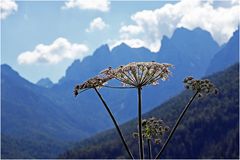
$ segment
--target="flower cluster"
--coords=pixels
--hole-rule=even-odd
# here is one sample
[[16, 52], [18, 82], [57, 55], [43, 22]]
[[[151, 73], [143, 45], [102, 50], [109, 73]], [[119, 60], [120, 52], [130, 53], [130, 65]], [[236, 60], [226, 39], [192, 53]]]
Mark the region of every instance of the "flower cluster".
[[[148, 119], [144, 119], [142, 122], [142, 132], [143, 138], [150, 140], [152, 140], [157, 144], [161, 143], [161, 140], [164, 134], [164, 133], [169, 131], [169, 127], [163, 122], [163, 120], [158, 119], [154, 117], [152, 117]], [[134, 137], [138, 137], [138, 133], [134, 132], [133, 135]]]
[[107, 83], [107, 81], [111, 79], [111, 77], [101, 75], [97, 75], [99, 76], [96, 76], [92, 78], [91, 78], [83, 83], [79, 85], [76, 85], [74, 89], [74, 94], [76, 97], [79, 93], [79, 91], [82, 91], [86, 89], [95, 88], [99, 88], [103, 87], [103, 85]]
[[133, 62], [126, 65], [113, 69], [110, 67], [109, 68], [102, 71], [101, 73], [108, 76], [109, 77], [114, 78], [122, 82], [123, 84], [124, 85], [137, 87], [141, 87], [149, 84], [156, 85], [159, 79], [166, 80], [171, 72], [170, 73], [169, 67], [173, 67], [171, 66], [173, 65], [165, 63], [149, 62]]
[[190, 76], [188, 77], [186, 77], [183, 82], [185, 83], [185, 88], [188, 89], [198, 92], [198, 97], [201, 97], [205, 95], [213, 93], [217, 94], [218, 93], [218, 89], [214, 86], [214, 84], [207, 79], [201, 80], [197, 80]]

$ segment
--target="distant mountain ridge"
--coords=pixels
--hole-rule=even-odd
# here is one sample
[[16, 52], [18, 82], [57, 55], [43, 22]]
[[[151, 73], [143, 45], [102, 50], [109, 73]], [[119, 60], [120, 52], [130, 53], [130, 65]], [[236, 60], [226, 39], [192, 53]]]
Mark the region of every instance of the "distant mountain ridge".
[[[47, 88], [38, 86], [24, 79], [8, 65], [5, 64], [1, 66], [1, 139], [1, 145], [2, 153], [1, 157], [8, 158], [54, 158], [66, 145], [62, 142], [70, 142], [84, 138], [94, 133], [107, 124], [100, 121], [97, 123], [95, 119], [90, 120], [86, 117], [83, 117], [84, 114], [78, 114], [84, 112], [84, 108], [76, 107], [77, 102], [74, 98], [62, 101], [64, 98], [53, 92]], [[37, 146], [34, 151], [32, 148], [33, 145]], [[95, 123], [97, 127], [91, 125]], [[50, 145], [53, 148], [49, 148]]]
[[[50, 97], [51, 93], [46, 88], [40, 87], [28, 81], [23, 78], [15, 71], [11, 67], [7, 65], [1, 65], [1, 101], [2, 105], [1, 110], [2, 115], [1, 128], [1, 132], [8, 135], [13, 136], [21, 136], [22, 138], [26, 138], [31, 135], [37, 131], [40, 132], [35, 136], [44, 135], [47, 133], [48, 137], [55, 139], [62, 139], [69, 131], [64, 131], [64, 127], [67, 127], [69, 130], [72, 129], [77, 132], [84, 134], [82, 131], [77, 129], [79, 127], [73, 122], [71, 117], [67, 114], [62, 106], [60, 106], [54, 102], [55, 97]], [[53, 126], [57, 126], [60, 128], [50, 128]], [[70, 139], [75, 136], [71, 133]]]
[[[201, 61], [202, 59], [202, 63], [208, 63], [218, 50], [219, 48], [218, 44], [214, 41], [209, 32], [203, 30], [199, 28], [197, 28], [191, 31], [187, 29], [183, 28], [177, 28], [170, 39], [164, 36], [161, 43], [161, 47], [159, 51], [155, 53], [152, 52], [146, 48], [142, 47], [138, 48], [132, 48], [124, 43], [122, 43], [114, 48], [110, 52], [110, 50], [107, 44], [101, 46], [96, 50], [92, 56], [87, 56], [81, 63], [79, 60], [75, 60], [72, 64], [66, 71], [66, 75], [58, 81], [60, 84], [69, 81], [83, 81], [102, 70], [109, 66], [116, 67], [120, 65], [129, 63], [135, 61], [151, 61], [153, 60], [162, 62], [163, 61], [171, 61], [168, 63], [174, 63], [179, 62], [179, 58], [185, 59], [188, 58], [189, 62], [195, 63], [196, 60]], [[84, 72], [80, 72], [83, 67], [86, 71]], [[169, 55], [170, 53], [172, 56], [171, 58]], [[175, 56], [180, 55], [177, 57]], [[93, 74], [91, 73], [96, 72]]]
[[223, 70], [228, 67], [235, 63], [239, 62], [239, 45], [240, 47], [239, 38], [239, 27], [238, 30], [235, 31], [227, 44], [217, 53], [216, 53], [211, 62], [208, 68], [206, 73], [209, 74], [215, 73], [215, 72]]
[[54, 85], [52, 81], [48, 78], [43, 78], [39, 80], [36, 84], [36, 85], [41, 86], [46, 88], [50, 88]]
[[[86, 57], [81, 63], [79, 60], [75, 60], [67, 70], [65, 76], [61, 79], [57, 85], [53, 86], [53, 90], [57, 90], [58, 92], [65, 88], [65, 93], [71, 94], [73, 86], [86, 80], [93, 76], [97, 75], [100, 71], [110, 66], [115, 67], [132, 62], [147, 61], [154, 61], [168, 63], [172, 63], [175, 67], [172, 71], [174, 76], [169, 78], [171, 79], [166, 82], [161, 82], [165, 84], [161, 86], [161, 84], [154, 88], [155, 90], [160, 91], [155, 95], [160, 95], [161, 99], [153, 96], [147, 96], [143, 102], [145, 107], [144, 111], [150, 110], [153, 107], [163, 102], [183, 89], [181, 85], [180, 85], [183, 78], [188, 75], [192, 75], [196, 77], [203, 77], [213, 56], [219, 49], [218, 45], [207, 31], [197, 28], [191, 31], [184, 28], [178, 28], [173, 34], [171, 38], [163, 37], [161, 49], [158, 52], [154, 53], [143, 47], [139, 48], [132, 48], [123, 43], [117, 46], [110, 51], [108, 45], [103, 45], [96, 50], [92, 56]], [[114, 93], [114, 96], [108, 92], [103, 90], [105, 97], [109, 97], [108, 101], [113, 101], [117, 97], [121, 97], [123, 103], [111, 103], [110, 106], [114, 106], [112, 109], [121, 121], [125, 121], [130, 118], [136, 116], [136, 111], [127, 107], [136, 104], [133, 100], [135, 95], [135, 91], [127, 91], [120, 93]], [[146, 95], [149, 95], [154, 91], [150, 86], [144, 91]]]

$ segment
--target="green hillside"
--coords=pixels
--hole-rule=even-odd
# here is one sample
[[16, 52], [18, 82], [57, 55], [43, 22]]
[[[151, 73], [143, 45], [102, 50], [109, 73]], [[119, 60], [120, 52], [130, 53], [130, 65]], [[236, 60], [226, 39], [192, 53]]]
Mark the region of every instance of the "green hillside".
[[[239, 88], [239, 63], [222, 72], [217, 73], [207, 78], [211, 80], [218, 88], [220, 92], [217, 96], [213, 95], [193, 101], [194, 102], [186, 114], [163, 154], [161, 158], [239, 158]], [[85, 140], [79, 143], [73, 148], [60, 155], [61, 158], [128, 158], [127, 153], [124, 149], [117, 134], [114, 129], [112, 129]], [[168, 101], [144, 115], [144, 118], [154, 116], [163, 119], [169, 126], [173, 125], [180, 113], [192, 94], [190, 91], [185, 91], [177, 96], [172, 98]], [[137, 130], [137, 124], [135, 119], [121, 126], [122, 129], [128, 143], [136, 159], [138, 156], [138, 146], [137, 139], [132, 138], [132, 132]], [[160, 145], [154, 145], [154, 155], [159, 151]]]
[[23, 138], [21, 139], [1, 134], [1, 158], [6, 159], [16, 159], [16, 157], [19, 159], [34, 158], [38, 158], [38, 159], [43, 157], [50, 158], [55, 158], [57, 154], [61, 153], [61, 151], [64, 151], [68, 146], [69, 148], [70, 144], [57, 141], [52, 140], [54, 139], [43, 137], [45, 136], [39, 137], [38, 136], [38, 141], [29, 137], [29, 139], [25, 139]]

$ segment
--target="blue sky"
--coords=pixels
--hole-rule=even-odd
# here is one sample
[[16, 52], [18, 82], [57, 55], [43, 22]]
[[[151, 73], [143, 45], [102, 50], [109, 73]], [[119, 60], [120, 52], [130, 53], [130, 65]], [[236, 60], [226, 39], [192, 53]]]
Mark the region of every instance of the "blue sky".
[[[77, 58], [84, 59], [84, 57], [92, 54], [96, 48], [106, 43], [112, 48], [122, 42], [126, 43], [132, 47], [137, 47], [144, 46], [156, 52], [161, 46], [160, 41], [163, 35], [170, 36], [177, 27], [185, 27], [191, 29], [198, 27], [208, 30], [219, 44], [223, 44], [229, 39], [239, 23], [239, 2], [234, 0], [224, 3], [208, 1], [197, 1], [193, 3], [189, 1], [153, 1], [149, 2], [145, 1], [112, 1], [102, 0], [100, 3], [96, 0], [92, 4], [82, 3], [83, 1], [70, 0], [72, 1], [42, 1], [38, 2], [30, 1], [10, 1], [13, 3], [1, 3], [1, 63], [7, 63], [20, 73], [22, 76], [30, 81], [35, 82], [41, 78], [48, 77], [56, 83], [64, 74], [67, 67]], [[202, 19], [193, 20], [200, 15]], [[222, 19], [215, 19], [220, 16]], [[213, 27], [218, 25], [223, 27]], [[206, 16], [205, 12], [209, 13]]]

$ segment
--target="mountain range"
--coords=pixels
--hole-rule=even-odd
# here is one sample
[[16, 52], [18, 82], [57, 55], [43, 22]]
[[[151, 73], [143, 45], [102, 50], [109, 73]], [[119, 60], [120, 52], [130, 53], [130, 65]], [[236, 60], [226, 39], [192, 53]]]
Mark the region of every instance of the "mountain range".
[[[208, 66], [215, 53], [219, 51], [219, 46], [213, 39], [209, 33], [199, 28], [192, 31], [182, 28], [178, 28], [173, 34], [171, 38], [164, 37], [161, 42], [162, 47], [158, 52], [154, 53], [145, 48], [132, 48], [123, 43], [114, 48], [110, 51], [108, 46], [104, 45], [97, 49], [92, 56], [87, 57], [81, 62], [78, 60], [74, 61], [72, 65], [67, 69], [66, 74], [59, 82], [59, 84], [54, 86], [52, 90], [61, 91], [64, 87], [66, 94], [67, 92], [69, 96], [72, 92], [72, 88], [70, 87], [82, 82], [98, 74], [102, 70], [110, 66], [115, 67], [132, 62], [147, 61], [154, 61], [168, 63], [172, 63], [175, 67], [172, 71], [172, 76], [169, 81], [163, 83], [165, 84], [154, 87], [155, 91], [163, 91], [155, 93], [162, 98], [148, 96], [144, 99], [143, 104], [145, 106], [144, 112], [145, 112], [160, 104], [169, 98], [175, 95], [183, 89], [181, 83], [182, 79], [188, 75], [192, 75], [198, 78], [204, 76]], [[136, 116], [136, 112], [132, 107], [126, 107], [135, 105], [135, 91], [110, 91], [112, 92], [102, 90], [104, 97], [107, 97], [107, 102], [113, 102], [109, 104], [121, 123], [131, 118]], [[154, 91], [152, 87], [149, 87], [142, 93], [148, 95]], [[116, 97], [121, 98], [116, 102]], [[89, 102], [89, 106], [95, 106]]]
[[48, 88], [50, 88], [54, 85], [52, 81], [48, 78], [43, 78], [39, 80], [36, 84], [36, 85]]
[[[75, 60], [68, 68], [65, 75], [61, 78], [57, 84], [51, 84], [52, 82], [33, 84], [22, 77], [8, 65], [1, 65], [1, 88], [2, 112], [1, 131], [3, 142], [9, 142], [2, 144], [2, 150], [6, 149], [5, 146], [16, 146], [8, 148], [8, 154], [14, 147], [14, 153], [21, 153], [23, 147], [29, 148], [27, 144], [34, 144], [41, 150], [35, 151], [25, 149], [24, 153], [20, 158], [27, 158], [31, 157], [40, 158], [51, 158], [59, 153], [66, 147], [62, 142], [75, 142], [90, 136], [113, 126], [97, 97], [91, 90], [80, 94], [76, 99], [73, 95], [73, 89], [75, 85], [80, 83], [99, 73], [102, 70], [110, 66], [115, 67], [135, 61], [153, 61], [171, 63], [176, 67], [172, 69], [172, 76], [168, 81], [162, 82], [157, 87], [145, 87], [143, 94], [143, 100], [144, 112], [148, 111], [174, 96], [183, 91], [182, 80], [185, 76], [191, 75], [198, 78], [203, 77], [213, 62], [215, 58], [227, 53], [230, 43], [234, 45], [239, 41], [238, 35], [234, 34], [230, 41], [223, 47], [218, 46], [209, 33], [199, 28], [195, 29], [191, 31], [184, 28], [179, 28], [174, 33], [172, 37], [164, 37], [161, 42], [161, 48], [158, 52], [154, 53], [143, 47], [139, 48], [132, 48], [123, 43], [111, 50], [109, 49], [108, 45], [102, 45], [94, 52], [92, 56], [86, 57], [83, 61]], [[101, 92], [119, 122], [122, 123], [133, 118], [137, 115], [136, 105], [136, 90], [110, 90], [104, 87]], [[219, 59], [217, 65], [221, 65], [221, 69], [227, 68], [233, 61], [224, 64]], [[50, 154], [47, 148], [49, 141], [52, 141], [54, 154]], [[237, 50], [226, 58], [232, 58], [239, 49], [237, 45]], [[10, 157], [6, 156], [5, 158], [14, 158], [19, 157], [14, 154], [15, 157]], [[51, 85], [51, 87], [46, 87], [46, 84]]]
[[232, 37], [229, 41], [214, 57], [211, 61], [209, 66], [207, 70], [207, 74], [210, 74], [218, 71], [223, 70], [227, 67], [228, 67], [232, 64], [239, 62], [239, 28], [238, 30], [234, 32]]

